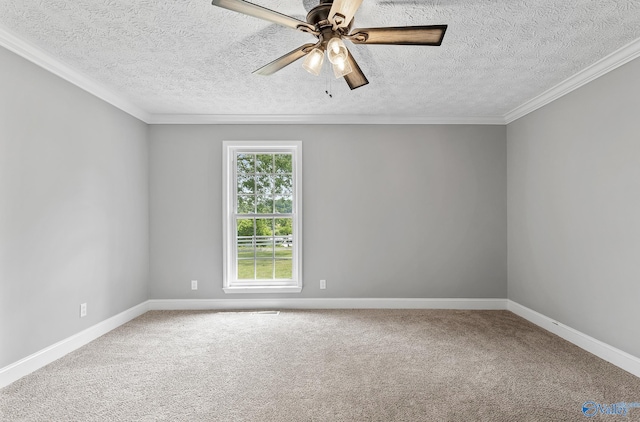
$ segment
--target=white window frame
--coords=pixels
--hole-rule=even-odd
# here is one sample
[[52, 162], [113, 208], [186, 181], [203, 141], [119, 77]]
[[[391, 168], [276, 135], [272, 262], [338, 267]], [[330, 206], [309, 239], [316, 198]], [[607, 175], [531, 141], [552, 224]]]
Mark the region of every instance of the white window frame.
[[[223, 202], [223, 289], [225, 293], [299, 293], [302, 289], [302, 147], [302, 141], [223, 141], [222, 167], [223, 171]], [[236, 225], [237, 180], [235, 158], [237, 153], [249, 153], [253, 154], [280, 153], [291, 153], [293, 157], [292, 163], [293, 185], [292, 223], [293, 231], [292, 264], [293, 272], [291, 280], [270, 280], [266, 281], [248, 280], [238, 280], [236, 272], [237, 236]], [[242, 216], [260, 216], [264, 214], [242, 214]]]

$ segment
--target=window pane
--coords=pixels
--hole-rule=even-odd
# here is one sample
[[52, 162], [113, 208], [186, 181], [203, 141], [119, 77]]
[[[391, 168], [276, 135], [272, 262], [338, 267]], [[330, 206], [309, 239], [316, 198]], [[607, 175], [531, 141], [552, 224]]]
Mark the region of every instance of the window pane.
[[254, 226], [254, 219], [248, 218], [250, 219], [244, 218], [246, 219], [237, 219], [237, 237], [248, 236], [250, 237], [255, 235]]
[[273, 279], [274, 261], [270, 259], [268, 260], [256, 260], [256, 279]]
[[237, 154], [237, 173], [254, 173], [255, 169], [255, 155], [251, 154]]
[[239, 219], [237, 222], [237, 257], [240, 259], [248, 258], [253, 259], [255, 255], [254, 240], [254, 219]]
[[291, 195], [293, 191], [293, 183], [291, 175], [276, 175], [274, 182], [275, 192], [284, 194]]
[[256, 157], [256, 173], [274, 173], [273, 168], [273, 154], [257, 154]]
[[254, 258], [255, 252], [253, 244], [253, 238], [238, 238], [238, 258], [241, 259], [250, 258]]
[[275, 173], [292, 173], [292, 154], [275, 154]]
[[237, 194], [251, 194], [255, 193], [255, 181], [253, 175], [247, 175], [239, 174], [237, 177]]
[[280, 259], [284, 258], [291, 259], [293, 254], [292, 251], [292, 239], [289, 237], [284, 237], [280, 238], [275, 238], [275, 258]]
[[260, 214], [261, 213], [265, 213], [270, 214], [274, 212], [273, 209], [273, 205], [274, 201], [273, 201], [272, 197], [262, 196], [257, 196], [256, 199], [256, 213]]
[[256, 178], [256, 189], [259, 194], [263, 194], [271, 196], [273, 192], [273, 175], [257, 175]]
[[[243, 244], [239, 244], [238, 249], [238, 258], [241, 259], [245, 259], [253, 258], [254, 256], [254, 249], [251, 240], [250, 241]], [[241, 240], [238, 241], [241, 242]]]
[[287, 259], [289, 260], [275, 260], [275, 279], [292, 279], [293, 277], [292, 264], [293, 260]]
[[269, 237], [273, 236], [273, 230], [274, 218], [255, 218], [256, 224], [256, 236], [265, 236]]
[[265, 238], [257, 237], [256, 240], [256, 258], [273, 258], [273, 239], [269, 237]]
[[237, 262], [237, 278], [240, 280], [251, 280], [255, 279], [255, 261], [252, 259], [239, 259]]
[[276, 196], [274, 204], [275, 204], [275, 213], [292, 213], [292, 197], [290, 196], [286, 197], [280, 196]]
[[274, 222], [274, 234], [277, 236], [289, 236], [293, 233], [292, 226], [293, 218], [276, 218]]
[[252, 195], [238, 195], [238, 208], [237, 212], [240, 214], [244, 214], [255, 213], [255, 197]]

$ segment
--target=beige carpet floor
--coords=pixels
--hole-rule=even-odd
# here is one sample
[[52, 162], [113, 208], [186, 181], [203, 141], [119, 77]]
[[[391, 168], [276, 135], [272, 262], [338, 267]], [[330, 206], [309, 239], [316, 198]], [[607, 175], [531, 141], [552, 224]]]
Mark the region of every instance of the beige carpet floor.
[[640, 421], [640, 408], [630, 408], [626, 416], [599, 414], [591, 418], [583, 414], [583, 403], [590, 401], [603, 404], [640, 402], [640, 379], [505, 311], [399, 310], [343, 310], [285, 311], [275, 314], [202, 311], [150, 311], [76, 351], [0, 390], [0, 420], [5, 421], [582, 421]]

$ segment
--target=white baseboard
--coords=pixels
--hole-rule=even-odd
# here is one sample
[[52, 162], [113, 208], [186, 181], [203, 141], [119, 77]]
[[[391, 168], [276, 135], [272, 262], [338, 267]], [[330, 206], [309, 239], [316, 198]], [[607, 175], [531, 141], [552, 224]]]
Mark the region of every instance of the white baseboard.
[[36, 370], [41, 368], [90, 342], [125, 323], [147, 312], [148, 308], [148, 302], [144, 302], [92, 326], [78, 333], [56, 343], [5, 367], [0, 368], [0, 388], [4, 387]]
[[146, 301], [80, 332], [0, 369], [0, 389], [56, 360], [150, 310], [193, 310], [216, 309], [262, 309], [269, 308], [292, 309], [458, 309], [481, 310], [507, 310], [507, 299], [431, 299], [397, 298], [337, 298], [305, 299], [283, 298], [281, 299], [204, 299], [152, 300]]
[[194, 310], [237, 309], [271, 309], [275, 308], [284, 309], [448, 309], [471, 310], [507, 310], [507, 299], [483, 299], [445, 298], [441, 299], [417, 298], [262, 298], [260, 299], [188, 299], [166, 300], [149, 300], [149, 310]]
[[24, 376], [83, 346], [99, 337], [150, 310], [266, 309], [439, 309], [472, 310], [508, 310], [553, 333], [587, 351], [627, 371], [640, 378], [640, 359], [593, 338], [572, 328], [559, 323], [539, 313], [510, 300], [504, 299], [473, 299], [445, 298], [441, 299], [415, 298], [274, 298], [266, 299], [201, 299], [149, 300], [127, 310], [20, 360], [12, 364], [0, 369], [0, 389]]
[[507, 309], [517, 315], [550, 332], [603, 359], [640, 378], [640, 358], [634, 356], [587, 335], [579, 331], [558, 322], [546, 316], [524, 306], [514, 301], [508, 300]]

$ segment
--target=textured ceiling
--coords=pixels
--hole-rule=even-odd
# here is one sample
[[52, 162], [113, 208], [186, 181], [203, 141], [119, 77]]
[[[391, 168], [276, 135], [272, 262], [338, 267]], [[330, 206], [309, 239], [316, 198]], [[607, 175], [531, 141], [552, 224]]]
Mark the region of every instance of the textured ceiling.
[[[377, 115], [443, 117], [502, 116], [618, 49], [640, 37], [640, 0], [365, 0], [355, 16], [355, 27], [449, 24], [441, 47], [361, 45], [347, 44], [371, 84], [350, 92], [345, 82], [330, 75], [326, 62], [322, 76], [316, 78], [303, 70], [299, 61], [269, 77], [254, 75], [250, 72], [315, 38], [304, 33], [212, 6], [209, 1], [109, 0], [0, 0], [0, 26], [150, 114], [275, 115]], [[254, 0], [257, 4], [303, 20], [317, 0]]]

